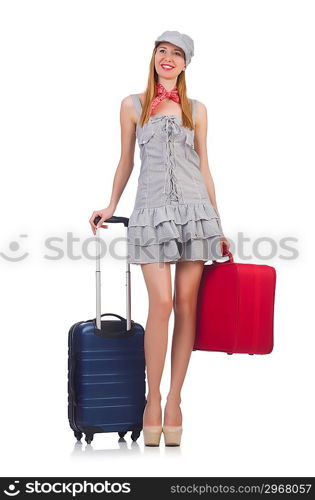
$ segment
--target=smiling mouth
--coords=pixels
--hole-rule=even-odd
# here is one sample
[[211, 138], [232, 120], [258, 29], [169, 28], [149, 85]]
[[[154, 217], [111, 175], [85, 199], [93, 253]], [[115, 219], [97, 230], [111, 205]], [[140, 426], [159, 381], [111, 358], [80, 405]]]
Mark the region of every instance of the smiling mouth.
[[175, 68], [174, 67], [170, 65], [162, 64], [161, 63], [161, 67], [166, 70], [170, 70]]

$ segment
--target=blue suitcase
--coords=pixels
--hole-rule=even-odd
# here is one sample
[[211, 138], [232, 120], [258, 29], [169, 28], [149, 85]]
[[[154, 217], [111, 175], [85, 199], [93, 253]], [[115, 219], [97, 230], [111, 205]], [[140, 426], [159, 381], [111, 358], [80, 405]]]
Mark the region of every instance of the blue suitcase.
[[[126, 319], [117, 314], [106, 313], [101, 315], [101, 300], [100, 241], [98, 237], [99, 227], [96, 231], [96, 242], [99, 246], [96, 255], [96, 318], [78, 322], [71, 326], [68, 336], [68, 417], [71, 428], [74, 432], [75, 437], [80, 440], [85, 432], [85, 439], [88, 444], [92, 441], [95, 433], [117, 432], [121, 438], [130, 430], [132, 440], [136, 441], [141, 434], [143, 413], [146, 403], [145, 392], [146, 384], [145, 377], [144, 328], [139, 324], [131, 320], [130, 269], [130, 265], [126, 260]], [[129, 218], [112, 216], [104, 223], [123, 223], [127, 229]], [[113, 316], [119, 319], [100, 320], [104, 316]], [[95, 217], [95, 224], [99, 223], [100, 217]]]

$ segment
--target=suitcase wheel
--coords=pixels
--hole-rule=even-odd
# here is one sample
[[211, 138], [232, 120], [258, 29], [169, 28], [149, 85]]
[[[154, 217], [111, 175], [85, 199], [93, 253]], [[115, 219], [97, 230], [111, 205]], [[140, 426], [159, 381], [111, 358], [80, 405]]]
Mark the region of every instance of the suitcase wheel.
[[131, 435], [131, 439], [134, 441], [136, 441], [140, 435], [141, 431], [133, 431]]
[[85, 440], [87, 444], [91, 444], [92, 441], [94, 436], [93, 434], [86, 434], [85, 439]]
[[75, 431], [74, 434], [75, 438], [79, 441], [80, 441], [83, 435], [82, 432], [78, 431]]
[[124, 432], [118, 432], [119, 437], [122, 438], [126, 435], [127, 431], [122, 431]]

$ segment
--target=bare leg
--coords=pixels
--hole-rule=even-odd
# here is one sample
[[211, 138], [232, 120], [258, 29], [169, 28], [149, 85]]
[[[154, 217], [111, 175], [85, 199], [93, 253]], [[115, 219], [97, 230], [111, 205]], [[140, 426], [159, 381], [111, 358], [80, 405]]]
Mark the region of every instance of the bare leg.
[[180, 407], [182, 386], [184, 381], [195, 339], [196, 311], [197, 299], [201, 276], [203, 271], [204, 261], [187, 261], [176, 263], [174, 298], [174, 313], [175, 317], [171, 356], [171, 382], [164, 413], [164, 425], [177, 426], [182, 425], [182, 416]]
[[170, 265], [169, 263], [150, 263], [141, 265], [148, 292], [149, 300], [149, 311], [145, 329], [144, 344], [148, 387], [147, 402], [143, 417], [143, 426], [162, 425], [162, 416], [160, 386], [165, 360], [167, 350], [168, 332], [168, 325], [173, 306], [172, 301], [172, 291]]

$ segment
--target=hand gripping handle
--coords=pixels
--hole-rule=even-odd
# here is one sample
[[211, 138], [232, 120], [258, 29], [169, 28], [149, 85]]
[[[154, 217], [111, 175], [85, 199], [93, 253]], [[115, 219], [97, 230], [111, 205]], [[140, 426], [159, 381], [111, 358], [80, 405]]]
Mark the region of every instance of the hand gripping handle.
[[[115, 216], [113, 216], [104, 221], [104, 223], [123, 223], [125, 227], [128, 227], [129, 219], [130, 218]], [[97, 216], [94, 220], [95, 225], [97, 225], [101, 218], [100, 216]]]

